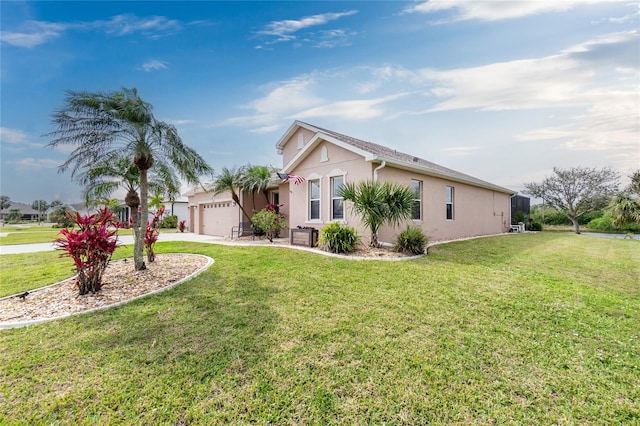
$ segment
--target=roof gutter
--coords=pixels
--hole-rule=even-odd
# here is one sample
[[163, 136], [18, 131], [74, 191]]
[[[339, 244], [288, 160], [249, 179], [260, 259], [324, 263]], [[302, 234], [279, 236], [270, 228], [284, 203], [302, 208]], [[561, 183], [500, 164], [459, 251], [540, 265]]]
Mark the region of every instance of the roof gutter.
[[374, 169], [373, 174], [373, 180], [376, 181], [378, 180], [378, 171], [382, 169], [386, 166], [386, 162], [384, 159], [381, 164], [376, 168]]

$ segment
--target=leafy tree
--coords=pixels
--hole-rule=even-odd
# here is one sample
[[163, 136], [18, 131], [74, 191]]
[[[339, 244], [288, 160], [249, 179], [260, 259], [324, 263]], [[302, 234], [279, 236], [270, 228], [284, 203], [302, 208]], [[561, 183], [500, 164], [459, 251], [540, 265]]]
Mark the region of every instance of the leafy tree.
[[8, 221], [18, 221], [22, 218], [23, 214], [21, 210], [16, 208], [14, 209], [10, 209], [6, 217]]
[[49, 204], [49, 208], [54, 208], [63, 205], [63, 202], [60, 200], [54, 200]]
[[235, 168], [229, 169], [225, 167], [215, 178], [213, 190], [215, 195], [228, 191], [230, 192], [233, 200], [240, 208], [246, 218], [250, 218], [251, 217], [246, 211], [242, 205], [237, 191], [242, 190], [244, 181], [244, 168]]
[[41, 213], [45, 212], [49, 207], [49, 205], [46, 201], [42, 200], [36, 200], [32, 203], [31, 207], [35, 210], [40, 212]]
[[363, 224], [371, 231], [371, 247], [379, 247], [378, 230], [383, 223], [387, 223], [393, 226], [397, 226], [404, 220], [411, 219], [412, 209], [414, 204], [415, 194], [410, 187], [394, 183], [374, 181], [363, 181], [356, 183], [347, 183], [338, 191], [338, 195], [353, 203], [352, 208], [355, 213], [361, 216]]
[[268, 192], [268, 188], [272, 178], [273, 172], [272, 170], [265, 166], [254, 166], [248, 165], [244, 170], [242, 181], [242, 189], [243, 189], [251, 193], [252, 195], [258, 192], [262, 193], [265, 199], [266, 203], [269, 203]]
[[58, 226], [67, 227], [73, 226], [73, 222], [70, 218], [73, 214], [69, 208], [63, 204], [60, 204], [53, 208], [53, 209], [49, 215], [49, 220], [55, 222]]
[[11, 206], [10, 197], [2, 195], [1, 197], [0, 195], [0, 210], [7, 209]]
[[[62, 172], [72, 167], [72, 177], [89, 169], [96, 163], [112, 160], [125, 156], [131, 159], [139, 172], [139, 200], [142, 219], [148, 217], [149, 170], [155, 164], [159, 164], [168, 169], [172, 169], [189, 183], [198, 183], [200, 175], [212, 173], [212, 169], [199, 154], [184, 144], [173, 126], [156, 119], [152, 112], [152, 105], [139, 98], [136, 89], [123, 89], [119, 91], [104, 93], [68, 91], [64, 107], [53, 114], [53, 122], [57, 129], [48, 135], [54, 138], [47, 146], [71, 145], [75, 147], [66, 161], [59, 168]], [[136, 271], [146, 269], [143, 255], [146, 220], [140, 220], [139, 215], [134, 215], [134, 236], [134, 262]]]
[[612, 216], [612, 223], [617, 227], [621, 227], [630, 224], [640, 224], [640, 170], [638, 170], [630, 176], [631, 182], [629, 186], [620, 194], [615, 197], [609, 206], [609, 210]]
[[264, 232], [269, 241], [273, 243], [273, 238], [276, 238], [281, 230], [286, 226], [286, 222], [283, 216], [273, 210], [267, 209], [266, 207], [252, 216], [252, 225]]
[[568, 169], [553, 168], [553, 176], [546, 177], [541, 183], [525, 183], [526, 193], [534, 197], [542, 198], [546, 204], [554, 208], [566, 216], [572, 223], [576, 233], [580, 233], [579, 218], [588, 213], [605, 207], [618, 189], [619, 175], [614, 171], [608, 168], [599, 169], [591, 168], [576, 167]]

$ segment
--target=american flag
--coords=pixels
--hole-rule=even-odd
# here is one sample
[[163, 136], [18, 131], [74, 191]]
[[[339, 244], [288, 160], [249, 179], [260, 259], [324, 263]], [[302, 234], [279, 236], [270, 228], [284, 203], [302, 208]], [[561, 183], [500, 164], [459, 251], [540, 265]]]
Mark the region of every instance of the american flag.
[[278, 176], [282, 179], [282, 183], [283, 182], [293, 181], [296, 185], [304, 182], [305, 178], [300, 176], [284, 173], [278, 173]]

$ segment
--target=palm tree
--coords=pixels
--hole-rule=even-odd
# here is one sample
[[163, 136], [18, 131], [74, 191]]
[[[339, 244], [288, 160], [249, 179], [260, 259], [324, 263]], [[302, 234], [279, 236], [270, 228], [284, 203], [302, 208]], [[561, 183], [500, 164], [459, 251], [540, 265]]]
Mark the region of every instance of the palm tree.
[[[89, 169], [97, 162], [111, 160], [124, 155], [129, 156], [139, 172], [139, 198], [141, 217], [146, 218], [148, 214], [148, 171], [155, 163], [164, 168], [174, 170], [189, 183], [198, 183], [200, 175], [212, 173], [212, 169], [201, 156], [182, 142], [174, 126], [157, 120], [152, 113], [152, 106], [139, 97], [136, 90], [124, 88], [120, 91], [104, 93], [68, 91], [64, 107], [53, 114], [53, 122], [57, 129], [48, 134], [54, 138], [47, 146], [52, 148], [62, 145], [71, 145], [75, 147], [66, 161], [58, 168], [62, 172], [72, 167], [72, 178], [77, 174]], [[139, 220], [134, 226], [134, 261], [136, 271], [145, 269], [143, 254], [144, 229]]]
[[154, 208], [156, 212], [161, 210], [165, 208], [164, 201], [164, 197], [161, 189], [158, 189], [153, 192], [153, 194], [150, 199], [149, 203], [149, 207]]
[[[132, 216], [137, 224], [141, 220], [137, 210], [141, 203], [138, 194], [140, 172], [128, 157], [121, 156], [113, 160], [107, 159], [95, 163], [87, 170], [75, 175], [74, 180], [85, 188], [84, 192], [87, 206], [103, 204], [105, 200], [109, 200], [115, 190], [122, 188], [126, 190], [125, 203], [130, 209]], [[154, 193], [165, 191], [171, 194], [179, 191], [179, 181], [175, 173], [161, 164], [156, 162], [149, 171], [148, 185], [150, 190]]]
[[235, 168], [229, 169], [225, 167], [222, 170], [220, 174], [216, 175], [213, 190], [216, 195], [224, 192], [229, 191], [233, 200], [240, 208], [246, 218], [250, 218], [241, 203], [237, 190], [242, 190], [244, 179], [244, 168]]
[[272, 178], [273, 172], [272, 170], [265, 166], [254, 166], [248, 165], [245, 170], [243, 180], [242, 188], [246, 191], [250, 192], [252, 196], [257, 192], [261, 192], [265, 198], [266, 203], [269, 204], [268, 192], [268, 188]]
[[631, 223], [640, 224], [640, 169], [630, 176], [631, 182], [629, 186], [625, 191], [614, 198], [608, 207], [612, 215], [612, 224], [618, 228]]
[[393, 226], [397, 226], [404, 220], [410, 219], [415, 198], [415, 194], [410, 187], [388, 182], [382, 183], [378, 181], [361, 181], [357, 183], [345, 183], [338, 192], [338, 196], [343, 197], [345, 201], [351, 201], [353, 211], [361, 217], [363, 224], [371, 231], [371, 247], [379, 247], [378, 230], [385, 222]]

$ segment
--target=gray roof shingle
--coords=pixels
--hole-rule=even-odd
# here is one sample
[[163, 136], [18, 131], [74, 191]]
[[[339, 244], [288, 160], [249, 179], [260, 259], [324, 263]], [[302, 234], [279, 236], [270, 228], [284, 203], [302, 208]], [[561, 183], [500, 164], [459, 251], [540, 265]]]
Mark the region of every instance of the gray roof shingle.
[[374, 143], [362, 140], [327, 129], [326, 129], [302, 122], [297, 122], [306, 127], [314, 129], [318, 132], [332, 137], [342, 142], [369, 153], [377, 157], [383, 161], [388, 161], [402, 165], [408, 168], [455, 179], [464, 182], [507, 193], [513, 193], [517, 192], [474, 177], [437, 164], [412, 155], [408, 154]]

